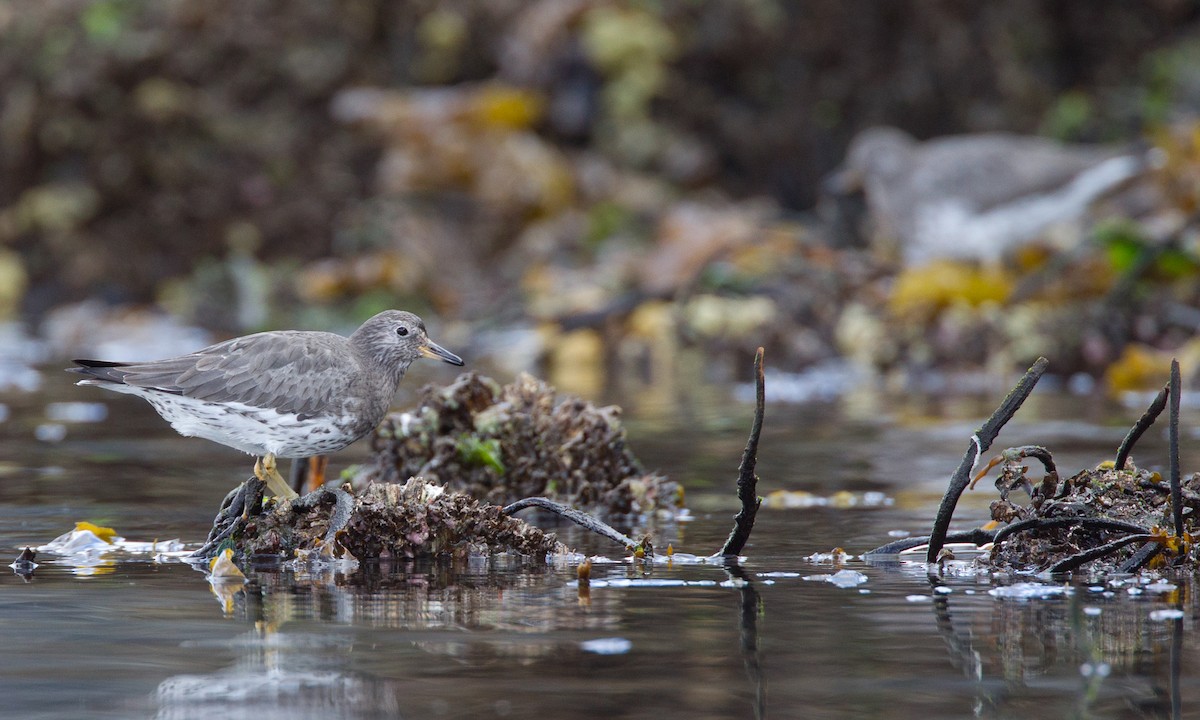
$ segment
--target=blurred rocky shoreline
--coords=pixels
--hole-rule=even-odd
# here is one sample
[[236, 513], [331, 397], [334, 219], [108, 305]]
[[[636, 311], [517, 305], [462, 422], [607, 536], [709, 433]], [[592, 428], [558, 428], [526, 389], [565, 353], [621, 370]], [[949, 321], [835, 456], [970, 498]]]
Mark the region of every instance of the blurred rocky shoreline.
[[[436, 3], [332, 2], [149, 3], [57, 1], [0, 9], [0, 313], [49, 343], [48, 355], [104, 353], [103, 343], [123, 336], [147, 355], [187, 351], [214, 337], [273, 327], [346, 329], [382, 307], [402, 307], [429, 316], [449, 343], [512, 371], [536, 370], [566, 389], [599, 392], [615, 374], [669, 377], [688, 356], [699, 356], [714, 380], [741, 380], [757, 345], [780, 371], [797, 372], [840, 362], [904, 385], [925, 371], [1011, 374], [1042, 354], [1063, 377], [1083, 373], [1113, 391], [1158, 387], [1171, 354], [1193, 371], [1200, 366], [1200, 235], [1195, 226], [1200, 170], [1199, 10], [1184, 2], [1058, 4], [1029, 1], [990, 7], [900, 1], [862, 13], [851, 4], [747, 0], [700, 4], [565, 0]], [[948, 162], [974, 172], [943, 175], [912, 159], [899, 188], [914, 191], [923, 176], [941, 201], [976, 182], [992, 194], [914, 217], [890, 214], [887, 207], [921, 203], [868, 178], [856, 187], [833, 181], [853, 165], [852, 140], [878, 125], [894, 125], [921, 139], [976, 138], [975, 150]], [[995, 244], [996, 228], [1029, 222], [1062, 187], [1078, 206], [1009, 244]], [[1135, 158], [1113, 185], [1088, 195], [1077, 170], [1119, 156]], [[1000, 132], [1059, 164], [1034, 171], [1009, 144], [1000, 149], [1001, 166], [980, 149]], [[911, 247], [940, 233], [949, 239], [914, 262]], [[941, 140], [914, 146], [927, 158], [945, 152]], [[985, 245], [982, 256], [957, 252], [973, 237]], [[1005, 173], [1029, 181], [999, 193]]]

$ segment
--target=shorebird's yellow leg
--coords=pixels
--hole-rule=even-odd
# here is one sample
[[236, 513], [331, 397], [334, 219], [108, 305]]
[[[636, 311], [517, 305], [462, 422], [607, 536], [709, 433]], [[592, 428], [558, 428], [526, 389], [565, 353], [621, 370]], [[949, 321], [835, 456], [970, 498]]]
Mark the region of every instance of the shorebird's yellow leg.
[[266, 484], [270, 492], [275, 496], [289, 501], [299, 497], [291, 488], [278, 472], [276, 466], [276, 459], [273, 454], [269, 453], [261, 459], [256, 459], [254, 470], [255, 476]]

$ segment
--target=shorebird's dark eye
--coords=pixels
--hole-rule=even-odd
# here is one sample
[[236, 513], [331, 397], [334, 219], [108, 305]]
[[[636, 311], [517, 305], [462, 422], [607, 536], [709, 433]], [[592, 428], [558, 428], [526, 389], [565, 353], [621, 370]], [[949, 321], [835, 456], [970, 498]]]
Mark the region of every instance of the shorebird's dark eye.
[[404, 337], [408, 335], [409, 331], [407, 327], [399, 326], [396, 331], [398, 336]]

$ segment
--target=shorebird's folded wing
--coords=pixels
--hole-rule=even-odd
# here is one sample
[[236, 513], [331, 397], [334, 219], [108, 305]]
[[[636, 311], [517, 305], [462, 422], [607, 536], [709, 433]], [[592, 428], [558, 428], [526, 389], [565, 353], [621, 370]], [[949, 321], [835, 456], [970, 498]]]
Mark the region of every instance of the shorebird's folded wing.
[[[345, 368], [344, 337], [322, 333], [272, 332], [237, 338], [188, 355], [143, 363], [114, 363], [99, 361], [76, 360], [81, 367], [71, 369], [89, 376], [89, 384], [117, 383], [219, 403], [240, 403], [249, 407], [274, 409], [280, 412], [301, 414], [317, 412], [345, 391], [350, 378]], [[306, 387], [306, 393], [295, 393], [299, 377]]]

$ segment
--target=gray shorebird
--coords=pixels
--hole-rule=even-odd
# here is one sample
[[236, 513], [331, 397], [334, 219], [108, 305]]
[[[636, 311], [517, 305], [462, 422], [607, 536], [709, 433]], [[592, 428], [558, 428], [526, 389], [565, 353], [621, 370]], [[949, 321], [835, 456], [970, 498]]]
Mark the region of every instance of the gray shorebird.
[[876, 236], [886, 241], [899, 242], [905, 262], [911, 265], [942, 258], [994, 261], [1016, 247], [1034, 240], [1052, 225], [1079, 220], [1091, 204], [1151, 169], [1146, 156], [1124, 149], [1062, 144], [1046, 138], [1000, 133], [985, 133], [943, 137], [921, 142], [895, 127], [875, 127], [860, 132], [850, 144], [844, 166], [826, 180], [825, 188], [836, 194], [863, 191]]
[[276, 471], [276, 458], [298, 458], [331, 453], [348, 446], [373, 430], [383, 419], [400, 382], [411, 363], [424, 356], [462, 367], [462, 359], [429, 340], [423, 320], [411, 313], [389, 309], [367, 320], [349, 337], [326, 332], [272, 331], [235, 338], [180, 357], [137, 363], [79, 359], [70, 371], [88, 376], [77, 383], [143, 397], [180, 435], [204, 438], [256, 456], [255, 473], [275, 495], [291, 500], [296, 494]]

